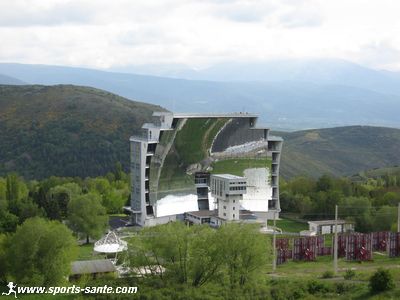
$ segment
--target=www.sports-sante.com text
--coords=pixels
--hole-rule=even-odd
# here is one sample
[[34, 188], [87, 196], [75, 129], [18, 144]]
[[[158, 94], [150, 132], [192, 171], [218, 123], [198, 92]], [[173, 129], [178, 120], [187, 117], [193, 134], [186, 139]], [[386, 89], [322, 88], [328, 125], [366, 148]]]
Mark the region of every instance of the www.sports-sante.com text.
[[136, 294], [139, 288], [135, 287], [128, 287], [124, 286], [120, 287], [113, 287], [105, 285], [103, 286], [96, 286], [82, 287], [74, 285], [73, 286], [63, 287], [59, 286], [55, 287], [31, 287], [17, 286], [17, 294], [50, 294], [54, 295], [63, 294], [81, 294], [79, 293], [86, 294]]

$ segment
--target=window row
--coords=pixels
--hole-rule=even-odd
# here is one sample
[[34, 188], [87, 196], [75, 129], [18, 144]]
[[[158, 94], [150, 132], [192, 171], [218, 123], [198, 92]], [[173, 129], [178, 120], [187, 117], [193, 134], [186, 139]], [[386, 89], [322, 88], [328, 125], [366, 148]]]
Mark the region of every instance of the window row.
[[246, 186], [237, 186], [233, 187], [230, 187], [230, 191], [239, 190], [246, 190]]

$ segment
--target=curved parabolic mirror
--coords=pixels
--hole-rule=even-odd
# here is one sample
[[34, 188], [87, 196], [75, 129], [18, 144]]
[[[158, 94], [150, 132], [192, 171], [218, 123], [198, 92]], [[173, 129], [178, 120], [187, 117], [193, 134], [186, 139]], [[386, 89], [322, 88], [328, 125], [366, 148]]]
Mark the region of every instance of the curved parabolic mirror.
[[[150, 172], [150, 200], [155, 209], [156, 217], [183, 213], [187, 211], [198, 211], [197, 195], [194, 177], [195, 172], [209, 172], [213, 174], [230, 174], [247, 177], [247, 194], [243, 196], [242, 207], [254, 211], [268, 211], [268, 200], [272, 195], [270, 180], [271, 159], [268, 154], [265, 129], [253, 129], [253, 118], [211, 118], [187, 118], [179, 119], [174, 129], [168, 130], [163, 132], [151, 163]], [[210, 195], [209, 200], [209, 208], [214, 209], [214, 202]]]

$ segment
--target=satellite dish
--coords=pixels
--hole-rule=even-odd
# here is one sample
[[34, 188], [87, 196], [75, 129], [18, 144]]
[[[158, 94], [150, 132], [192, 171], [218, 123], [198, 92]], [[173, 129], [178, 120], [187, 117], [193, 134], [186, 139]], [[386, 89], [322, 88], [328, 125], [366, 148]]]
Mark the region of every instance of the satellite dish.
[[101, 253], [116, 253], [121, 252], [127, 249], [127, 242], [122, 240], [117, 236], [115, 232], [111, 231], [109, 232], [108, 232], [106, 236], [105, 236], [99, 240], [94, 244], [94, 251]]

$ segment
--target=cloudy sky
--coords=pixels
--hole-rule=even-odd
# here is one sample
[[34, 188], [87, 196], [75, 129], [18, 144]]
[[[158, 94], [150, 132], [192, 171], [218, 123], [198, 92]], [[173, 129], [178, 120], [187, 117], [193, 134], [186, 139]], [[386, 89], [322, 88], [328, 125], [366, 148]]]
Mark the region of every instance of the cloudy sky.
[[107, 68], [149, 64], [184, 65], [194, 68], [202, 68], [218, 63], [231, 61], [250, 62], [283, 58], [341, 58], [372, 67], [400, 71], [400, 1], [394, 0], [186, 0], [0, 0], [0, 62], [13, 62], [51, 64]]

